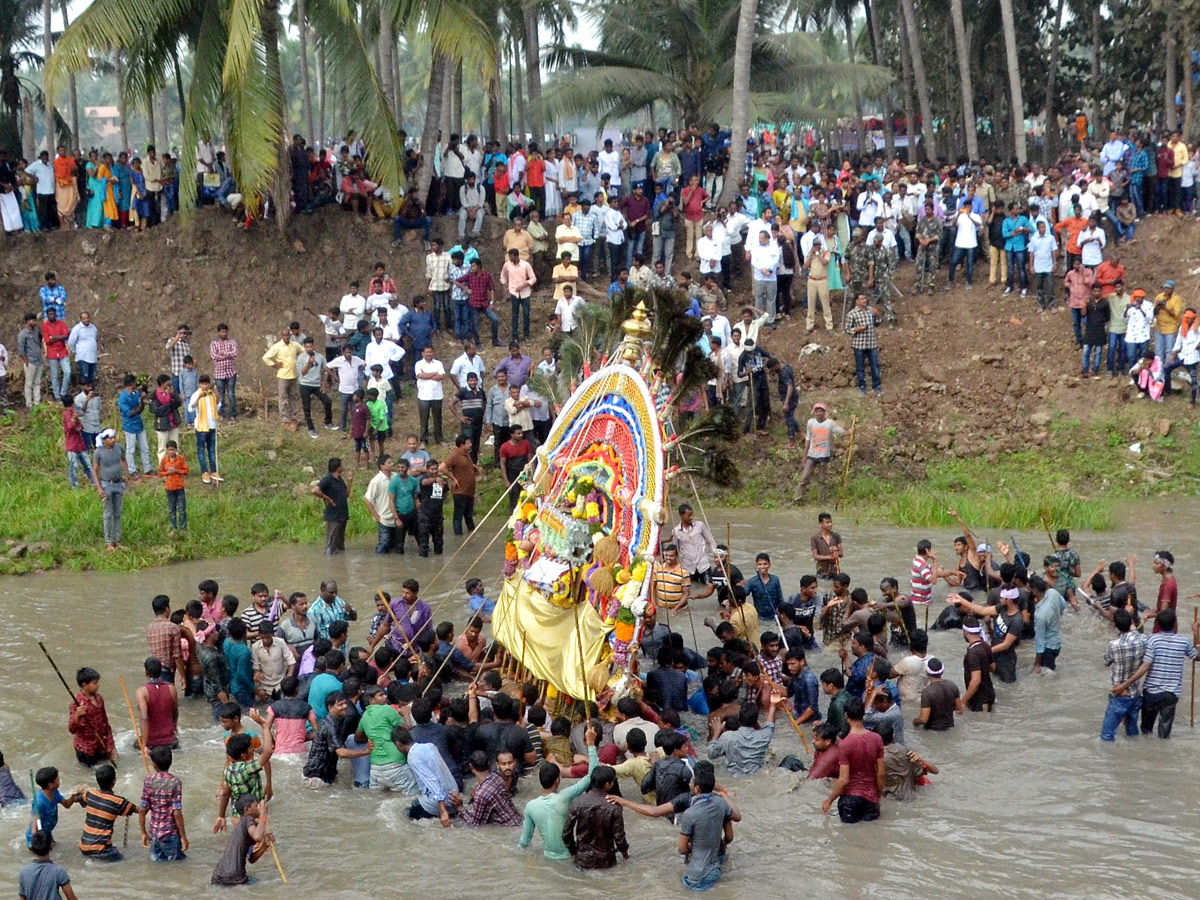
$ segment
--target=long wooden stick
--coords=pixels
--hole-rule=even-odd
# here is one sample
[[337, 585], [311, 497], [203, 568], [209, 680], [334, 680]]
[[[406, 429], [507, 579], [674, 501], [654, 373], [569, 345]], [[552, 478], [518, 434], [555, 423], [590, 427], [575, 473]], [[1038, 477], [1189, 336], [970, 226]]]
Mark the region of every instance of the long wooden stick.
[[122, 675], [118, 675], [124, 697], [141, 753], [147, 775], [151, 774], [150, 764], [146, 754], [146, 747], [142, 737], [124, 680]]
[[[276, 850], [274, 842], [271, 842], [270, 848], [273, 858], [276, 867], [284, 884], [288, 883], [286, 877]], [[267, 818], [265, 814], [263, 817], [265, 827], [267, 824]]]
[[[812, 757], [813, 753], [805, 735], [788, 705], [789, 702], [785, 691], [783, 706], [785, 712], [800, 738], [806, 752]], [[760, 669], [761, 673], [773, 690], [777, 688], [782, 690], [782, 687], [773, 681], [764, 671]]]
[[835, 510], [839, 509], [844, 496], [847, 489], [847, 485], [855, 443], [857, 416], [855, 415], [852, 419], [847, 448], [843, 468], [842, 478], [837, 499], [835, 502]]
[[[72, 702], [76, 702], [76, 695], [71, 689], [56, 663], [55, 663], [42, 641], [38, 641], [38, 645], [52, 667], [70, 697]], [[93, 734], [102, 748], [107, 748], [107, 742], [103, 735], [100, 734], [99, 730], [94, 727], [92, 729]], [[115, 768], [116, 764], [110, 760]]]

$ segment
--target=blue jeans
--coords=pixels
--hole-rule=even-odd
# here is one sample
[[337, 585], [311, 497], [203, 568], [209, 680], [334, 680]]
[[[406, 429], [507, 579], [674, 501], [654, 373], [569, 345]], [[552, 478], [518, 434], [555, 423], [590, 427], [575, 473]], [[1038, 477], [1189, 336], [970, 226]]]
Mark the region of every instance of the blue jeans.
[[531, 296], [521, 298], [510, 294], [509, 299], [511, 306], [511, 340], [519, 340], [518, 324], [523, 324], [524, 339], [528, 340], [530, 336]]
[[1008, 274], [1007, 288], [1011, 289], [1015, 287], [1015, 283], [1019, 274], [1020, 286], [1022, 290], [1028, 289], [1027, 254], [1026, 250], [1006, 250]]
[[1149, 342], [1131, 343], [1125, 342], [1126, 356], [1126, 369], [1131, 367], [1145, 356], [1149, 346]]
[[81, 466], [88, 481], [91, 482], [93, 476], [91, 467], [88, 460], [87, 452], [76, 452], [68, 451], [67, 453], [69, 482], [72, 488], [77, 488], [78, 484], [76, 476], [76, 470]]
[[377, 544], [374, 552], [378, 554], [390, 553], [395, 542], [395, 527], [381, 524], [377, 524]]
[[423, 233], [423, 240], [428, 244], [430, 237], [431, 219], [427, 216], [414, 220], [409, 220], [396, 216], [393, 221], [393, 232], [394, 240], [399, 241], [402, 237], [404, 232], [408, 230], [421, 229]]
[[579, 244], [579, 250], [580, 254], [579, 256], [580, 278], [585, 281], [588, 279], [591, 257], [594, 244]]
[[95, 383], [97, 368], [97, 363], [76, 360], [76, 367], [78, 374], [78, 379], [81, 384], [86, 383]]
[[1115, 740], [1116, 733], [1122, 721], [1125, 721], [1125, 732], [1128, 737], [1139, 737], [1139, 727], [1138, 718], [1142, 703], [1142, 698], [1140, 694], [1133, 696], [1116, 696], [1110, 694], [1104, 717], [1101, 733], [1101, 740], [1110, 742]]
[[455, 336], [459, 341], [463, 341], [467, 339], [469, 335], [469, 320], [470, 322], [469, 304], [467, 299], [453, 299], [452, 303], [453, 307], [454, 329]]
[[1127, 372], [1130, 364], [1125, 357], [1125, 349], [1124, 334], [1108, 333], [1108, 370], [1110, 374]]
[[866, 350], [854, 349], [857, 383], [860, 391], [866, 391], [865, 364], [869, 362], [873, 390], [879, 391], [881, 386], [878, 349], [872, 349]]
[[51, 392], [61, 400], [67, 393], [69, 389], [71, 376], [71, 364], [69, 356], [58, 360], [48, 359], [46, 361], [50, 377]]
[[1083, 347], [1082, 332], [1082, 324], [1084, 316], [1084, 310], [1079, 308], [1072, 308], [1070, 309], [1075, 341], [1078, 347]]
[[453, 324], [453, 316], [450, 299], [451, 291], [431, 291], [434, 321], [438, 323], [438, 327], [449, 330]]
[[683, 886], [689, 890], [698, 891], [706, 891], [712, 888], [717, 882], [721, 875], [721, 868], [718, 866], [709, 871], [703, 878], [698, 881], [691, 881], [686, 874], [681, 879]]
[[951, 253], [948, 280], [950, 284], [954, 283], [955, 272], [959, 264], [965, 261], [966, 273], [966, 280], [968, 285], [972, 284], [975, 259], [977, 248], [964, 248], [954, 247]]
[[1154, 352], [1155, 357], [1164, 363], [1172, 348], [1177, 337], [1177, 333], [1165, 334], [1155, 330], [1153, 334]]
[[1156, 188], [1156, 211], [1161, 212], [1165, 212], [1169, 210], [1169, 195], [1170, 179], [1167, 177], [1156, 178], [1155, 186]]
[[220, 378], [214, 379], [218, 402], [218, 411], [222, 418], [231, 419], [237, 419], [237, 409], [236, 388], [237, 376], [235, 375], [227, 379]]
[[179, 835], [175, 834], [160, 840], [151, 840], [149, 851], [151, 861], [158, 862], [183, 860], [187, 858], [181, 847], [181, 840]]
[[[369, 788], [371, 763], [369, 755], [352, 759], [354, 788]], [[358, 744], [352, 734], [346, 740], [345, 745], [346, 749], [355, 750], [365, 748], [365, 744]]]
[[1081, 374], [1087, 375], [1089, 367], [1089, 355], [1091, 362], [1091, 369], [1093, 373], [1098, 374], [1100, 369], [1103, 356], [1104, 345], [1094, 345], [1084, 344], [1082, 350], [1082, 361]]
[[1131, 181], [1128, 187], [1130, 197], [1135, 207], [1138, 218], [1144, 214], [1143, 183], [1140, 179], [1137, 182]]
[[1123, 240], [1127, 242], [1134, 239], [1136, 229], [1136, 225], [1132, 222], [1127, 225], [1118, 222], [1117, 227], [1118, 236]]
[[1190, 389], [1191, 393], [1191, 402], [1194, 406], [1200, 393], [1200, 383], [1198, 383], [1197, 375], [1200, 365], [1196, 364], [1187, 364], [1177, 359], [1177, 360], [1164, 368], [1164, 378], [1167, 388], [1170, 388], [1171, 382], [1171, 376], [1174, 370], [1181, 368], [1185, 368], [1191, 379]]
[[[485, 316], [491, 324], [493, 346], [498, 344], [499, 316], [490, 306], [483, 309], [471, 307], [469, 311], [468, 332], [477, 345], [481, 345], [478, 329], [480, 315]], [[515, 337], [515, 327], [513, 336]]]
[[206, 432], [196, 431], [197, 451], [197, 457], [202, 473], [217, 473], [216, 451], [217, 433], [214, 429]]
[[171, 530], [187, 530], [186, 489], [166, 490], [168, 506], [169, 522]]
[[633, 236], [626, 241], [625, 268], [631, 268], [633, 256], [643, 256], [644, 252], [645, 236], [645, 231], [634, 232]]

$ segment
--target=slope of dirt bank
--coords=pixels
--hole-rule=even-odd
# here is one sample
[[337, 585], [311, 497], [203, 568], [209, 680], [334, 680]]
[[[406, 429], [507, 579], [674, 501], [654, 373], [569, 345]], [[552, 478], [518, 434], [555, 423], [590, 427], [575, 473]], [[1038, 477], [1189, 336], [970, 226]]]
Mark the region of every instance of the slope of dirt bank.
[[[999, 459], [1002, 454], [1038, 447], [1058, 453], [1051, 422], [1065, 415], [1084, 422], [1106, 419], [1133, 423], [1119, 439], [1150, 432], [1163, 416], [1179, 421], [1196, 419], [1179, 400], [1130, 414], [1128, 378], [1081, 382], [1068, 311], [1039, 313], [1034, 297], [1001, 296], [999, 287], [988, 287], [986, 261], [976, 267], [975, 287], [914, 297], [912, 266], [903, 264], [897, 278], [900, 327], [880, 331], [884, 399], [859, 400], [853, 384], [853, 357], [845, 335], [804, 334], [802, 319], [795, 317], [764, 337], [764, 346], [794, 365], [802, 394], [800, 420], [817, 397], [832, 403], [838, 419], [860, 416], [855, 455], [881, 477], [905, 481], [919, 480], [930, 462], [955, 458]], [[179, 322], [188, 322], [197, 334], [192, 345], [204, 371], [208, 342], [219, 320], [229, 323], [242, 348], [238, 394], [249, 403], [274, 389], [272, 374], [257, 358], [288, 320], [298, 318], [309, 333], [319, 333], [319, 324], [302, 312], [305, 305], [320, 312], [337, 301], [352, 278], [365, 279], [376, 259], [385, 262], [403, 298], [423, 291], [423, 252], [417, 240], [392, 250], [390, 227], [326, 208], [314, 215], [296, 217], [286, 240], [269, 223], [247, 232], [213, 209], [199, 214], [191, 231], [182, 233], [176, 221], [141, 235], [90, 230], [12, 238], [0, 245], [0, 319], [10, 351], [23, 312], [37, 308], [37, 290], [47, 269], [55, 269], [69, 293], [68, 320], [74, 321], [81, 307], [94, 310], [102, 339], [101, 377], [112, 387], [124, 371], [153, 374], [166, 368], [165, 341]], [[1164, 278], [1174, 278], [1187, 303], [1194, 303], [1200, 279], [1200, 225], [1193, 219], [1156, 218], [1141, 224], [1135, 244], [1121, 250], [1129, 285], [1155, 293]], [[499, 272], [501, 223], [490, 219], [480, 248], [487, 269]], [[763, 455], [749, 445], [737, 453], [746, 466], [762, 465]], [[547, 290], [534, 305], [535, 329], [551, 308]], [[778, 462], [780, 420], [774, 416], [771, 464]], [[434, 230], [454, 242], [454, 222], [442, 218]], [[502, 336], [507, 338], [508, 304], [500, 303]], [[448, 362], [458, 349], [442, 344], [439, 354]], [[800, 356], [809, 340], [825, 350]], [[489, 361], [502, 351], [485, 350]]]

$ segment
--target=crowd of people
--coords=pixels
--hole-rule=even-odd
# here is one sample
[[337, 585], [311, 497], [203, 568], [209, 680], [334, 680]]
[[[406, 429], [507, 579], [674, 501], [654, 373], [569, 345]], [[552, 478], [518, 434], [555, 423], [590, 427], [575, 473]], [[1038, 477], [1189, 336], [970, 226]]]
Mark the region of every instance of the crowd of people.
[[[1057, 672], [1066, 620], [1086, 608], [1113, 629], [1103, 660], [1111, 669], [1111, 686], [1100, 738], [1111, 742], [1123, 723], [1126, 734], [1170, 737], [1186, 661], [1197, 659], [1200, 624], [1188, 639], [1177, 631], [1178, 587], [1169, 550], [1153, 555], [1158, 595], [1151, 606], [1139, 601], [1136, 559], [1098, 563], [1088, 576], [1068, 531], [1060, 530], [1039, 566], [1013, 546], [980, 543], [960, 517], [951, 560], [943, 564], [929, 539], [918, 542], [904, 593], [897, 578], [882, 578], [877, 593], [854, 584], [843, 563], [850, 554], [830, 515], [822, 513], [810, 542], [812, 567], [791, 593], [771, 570], [770, 554], [759, 552], [747, 577], [688, 504], [681, 504], [653, 566], [632, 693], [585, 704], [549, 695], [523, 669], [517, 652], [485, 637], [495, 606], [477, 577], [466, 581], [466, 595], [429, 604], [417, 580], [405, 579], [395, 597], [380, 589], [361, 613], [326, 579], [315, 597], [254, 583], [247, 605], [207, 578], [183, 605], [161, 594], [151, 600], [143, 683], [134, 691], [135, 748], [145, 759], [147, 778], [136, 799], [114, 792], [119, 749], [95, 668], [80, 667], [66, 723], [78, 764], [93, 769], [94, 782], [64, 795], [60, 768], [38, 769], [35, 794], [27, 798], [0, 761], [0, 802], [33, 804], [27, 843], [37, 859], [21, 871], [22, 896], [35, 900], [48, 883], [68, 890], [69, 874], [51, 859], [60, 808], [84, 807], [80, 851], [88, 860], [119, 861], [113, 835], [118, 818], [136, 816], [151, 861], [185, 860], [197, 813], [183, 808], [181, 780], [171, 772], [175, 752], [202, 752], [180, 744], [180, 721], [208, 719], [225, 738], [209, 769], [215, 788], [213, 834], [229, 831], [227, 847], [210, 879], [220, 885], [246, 883], [248, 865], [274, 849], [266, 808], [273, 797], [313, 790], [364, 789], [409, 797], [409, 819], [514, 828], [512, 841], [524, 849], [539, 835], [547, 860], [571, 860], [581, 869], [606, 869], [631, 856], [623, 814], [669, 818], [678, 828], [684, 887], [703, 891], [719, 879], [742, 814], [729, 786], [777, 765], [829, 786], [821, 809], [848, 824], [878, 819], [889, 802], [916, 799], [940, 767], [907, 746], [906, 733], [982, 727], [1017, 679]], [[933, 627], [963, 635], [962, 679], [929, 650], [929, 633], [917, 620], [941, 580], [950, 591]], [[772, 752], [777, 727], [794, 728], [811, 757]], [[272, 760], [291, 755], [303, 759], [302, 771], [272, 772]], [[683, 623], [700, 617], [712, 636], [706, 648]], [[537, 784], [523, 808], [513, 802], [526, 778]]]

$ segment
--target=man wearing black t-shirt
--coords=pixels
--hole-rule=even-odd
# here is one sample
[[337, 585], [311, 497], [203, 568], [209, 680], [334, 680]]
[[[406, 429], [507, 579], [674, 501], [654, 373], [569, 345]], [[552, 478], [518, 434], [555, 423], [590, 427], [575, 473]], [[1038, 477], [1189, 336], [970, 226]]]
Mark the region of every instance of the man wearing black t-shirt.
[[349, 516], [348, 495], [353, 479], [353, 471], [343, 478], [343, 468], [341, 458], [335, 457], [328, 460], [328, 473], [310, 492], [324, 502], [324, 517], [326, 532], [325, 555], [334, 555], [345, 551], [345, 531]]

